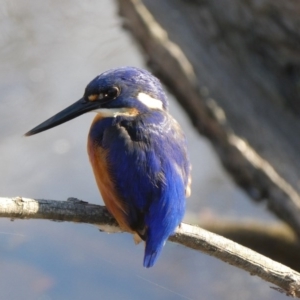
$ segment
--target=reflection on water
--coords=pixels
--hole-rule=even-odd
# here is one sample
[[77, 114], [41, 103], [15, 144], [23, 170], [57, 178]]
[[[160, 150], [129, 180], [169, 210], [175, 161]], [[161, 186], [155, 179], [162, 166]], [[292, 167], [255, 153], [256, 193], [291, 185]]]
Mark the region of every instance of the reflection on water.
[[[0, 136], [1, 196], [19, 196], [64, 200], [71, 196], [95, 203], [101, 202], [87, 158], [85, 140], [93, 114], [88, 114], [37, 136], [26, 138], [21, 136], [31, 128], [81, 97], [86, 84], [96, 75], [109, 68], [124, 65], [133, 65], [143, 67], [143, 60], [127, 32], [122, 31], [114, 2], [109, 0], [95, 1], [37, 1], [5, 0], [0, 3], [0, 108]], [[149, 270], [142, 268], [143, 245], [135, 246], [130, 235], [126, 234], [107, 235], [99, 232], [92, 226], [31, 220], [27, 221], [0, 219], [0, 299], [7, 299], [205, 299], [281, 299], [281, 295], [269, 288], [267, 284], [217, 260], [175, 244], [168, 243], [157, 266]], [[186, 129], [193, 165], [193, 196], [188, 202], [188, 215], [195, 220], [220, 214], [234, 218], [239, 215], [268, 217], [258, 208], [252, 207], [241, 192], [233, 186], [220, 167], [210, 146], [195, 134], [179, 107], [172, 101], [171, 108], [175, 116]]]

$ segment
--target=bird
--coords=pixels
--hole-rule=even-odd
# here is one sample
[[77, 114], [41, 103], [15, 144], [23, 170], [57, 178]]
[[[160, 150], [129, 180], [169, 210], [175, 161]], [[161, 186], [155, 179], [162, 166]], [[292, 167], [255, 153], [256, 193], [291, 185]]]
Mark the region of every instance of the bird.
[[170, 114], [168, 108], [168, 99], [160, 81], [148, 71], [140, 68], [127, 66], [108, 70], [94, 78], [86, 87], [82, 98], [63, 110], [26, 133], [27, 137], [52, 128], [88, 112], [95, 112], [96, 116], [92, 122], [88, 136], [87, 149], [89, 158], [97, 185], [108, 210], [114, 217], [122, 229], [133, 234], [136, 242], [145, 241], [143, 266], [147, 268], [152, 267], [156, 262], [167, 240], [181, 223], [185, 213], [186, 199], [191, 193], [191, 167], [188, 155], [186, 137], [178, 122]]

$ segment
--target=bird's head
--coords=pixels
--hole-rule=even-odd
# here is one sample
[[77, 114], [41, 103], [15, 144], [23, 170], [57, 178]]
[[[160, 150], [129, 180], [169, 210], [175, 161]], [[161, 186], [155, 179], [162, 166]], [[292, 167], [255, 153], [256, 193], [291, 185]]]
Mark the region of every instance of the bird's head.
[[107, 71], [98, 76], [89, 83], [86, 88], [83, 97], [79, 100], [62, 111], [42, 123], [25, 134], [27, 136], [33, 135], [61, 124], [88, 112], [94, 111], [100, 114], [104, 117], [113, 117], [117, 115], [132, 115], [146, 113], [152, 110], [161, 110], [165, 111], [169, 108], [166, 96], [158, 79], [146, 70], [130, 67], [121, 67], [123, 68], [114, 69]]

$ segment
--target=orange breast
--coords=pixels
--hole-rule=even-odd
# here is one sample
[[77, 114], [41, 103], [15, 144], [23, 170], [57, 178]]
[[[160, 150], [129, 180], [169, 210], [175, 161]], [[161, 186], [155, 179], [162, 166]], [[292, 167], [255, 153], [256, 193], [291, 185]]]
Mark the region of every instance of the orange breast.
[[[117, 221], [122, 229], [127, 231], [132, 232], [126, 220], [126, 208], [120, 197], [116, 191], [113, 179], [109, 171], [109, 166], [106, 159], [108, 150], [102, 148], [96, 144], [89, 138], [88, 141], [88, 153], [89, 157], [93, 170], [97, 185], [101, 194], [105, 204], [110, 213], [114, 216]], [[92, 125], [101, 118], [102, 117], [98, 116], [93, 121]]]

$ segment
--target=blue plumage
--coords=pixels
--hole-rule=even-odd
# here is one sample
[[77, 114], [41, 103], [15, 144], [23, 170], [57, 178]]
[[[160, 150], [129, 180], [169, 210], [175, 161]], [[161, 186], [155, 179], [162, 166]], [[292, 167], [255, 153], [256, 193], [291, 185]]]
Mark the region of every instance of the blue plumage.
[[83, 98], [65, 110], [38, 126], [27, 134], [30, 135], [50, 128], [77, 116], [87, 111], [96, 111], [97, 115], [90, 129], [88, 144], [89, 155], [99, 189], [108, 208], [123, 228], [139, 235], [146, 242], [144, 261], [144, 267], [150, 267], [154, 265], [166, 241], [183, 219], [185, 208], [185, 199], [189, 191], [190, 166], [187, 156], [186, 143], [184, 135], [179, 125], [168, 112], [168, 104], [166, 96], [159, 81], [147, 71], [131, 67], [125, 67], [108, 71], [98, 76], [87, 86]]
[[[158, 115], [154, 119], [152, 115], [133, 117], [123, 117], [111, 118], [109, 127], [107, 119], [99, 120], [91, 129], [90, 138], [96, 141], [102, 147], [108, 150], [107, 161], [110, 167], [110, 171], [115, 182], [115, 186], [121, 198], [126, 204], [127, 215], [126, 219], [131, 228], [139, 233], [146, 242], [144, 265], [148, 267], [153, 265], [166, 240], [173, 232], [182, 219], [185, 211], [185, 192], [189, 167], [186, 161], [185, 142], [182, 135], [174, 132], [167, 138], [163, 133], [173, 127], [174, 120], [164, 112], [153, 112]], [[155, 128], [161, 126], [160, 131]]]

